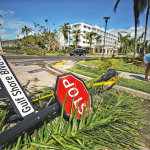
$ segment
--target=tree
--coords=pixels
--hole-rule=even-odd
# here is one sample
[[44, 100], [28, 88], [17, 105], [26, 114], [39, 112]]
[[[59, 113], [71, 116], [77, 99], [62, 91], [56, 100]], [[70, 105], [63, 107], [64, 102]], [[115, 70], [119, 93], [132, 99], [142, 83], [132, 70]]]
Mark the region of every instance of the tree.
[[[138, 50], [140, 54], [140, 50], [142, 43], [141, 44], [143, 37], [144, 36], [145, 38], [144, 34], [145, 36], [145, 32], [143, 32], [141, 36], [137, 39], [138, 44], [137, 45], [139, 46], [139, 50]], [[144, 49], [143, 52], [144, 54]]]
[[93, 32], [89, 32], [87, 35], [87, 37], [90, 43], [90, 49], [91, 47], [93, 38], [98, 35], [98, 34], [92, 31]]
[[47, 24], [47, 32], [48, 30], [48, 19], [45, 19], [45, 21]]
[[[3, 16], [1, 15], [0, 15], [1, 18]], [[1, 27], [1, 22], [0, 25]]]
[[75, 42], [75, 48], [77, 48], [77, 45], [80, 40], [80, 36], [83, 36], [83, 34], [81, 34], [80, 28], [79, 30], [74, 30], [73, 29], [72, 34], [75, 34], [73, 35], [74, 37], [74, 41], [72, 42]]
[[[142, 12], [143, 14], [143, 10], [144, 10], [141, 4], [141, 1], [143, 0], [133, 0], [134, 6], [133, 8], [134, 12], [134, 16], [135, 20], [134, 18], [135, 24], [135, 42], [134, 53], [134, 57], [135, 57], [137, 50], [137, 26], [138, 26], [140, 22], [139, 21], [139, 17]], [[117, 0], [114, 8], [114, 12], [116, 12], [117, 7], [120, 1], [121, 0]]]
[[27, 34], [33, 31], [32, 29], [27, 27], [28, 26], [24, 26], [24, 28], [22, 28], [22, 32], [20, 32], [24, 34], [25, 33], [27, 37], [29, 35]]
[[68, 41], [68, 37], [69, 29], [69, 23], [64, 23], [64, 25], [59, 27], [61, 28], [59, 29], [62, 34], [63, 34], [64, 40], [64, 47], [66, 47], [66, 41]]
[[146, 54], [145, 50], [146, 44], [146, 40], [147, 30], [148, 22], [148, 18], [150, 7], [150, 0], [143, 0], [142, 3], [143, 9], [146, 9], [147, 6], [146, 20], [145, 31], [144, 39], [143, 52], [144, 56]]
[[[97, 35], [95, 39], [96, 39], [96, 44], [100, 42], [98, 41], [103, 37], [101, 35]], [[99, 53], [99, 45], [98, 47], [98, 55]]]

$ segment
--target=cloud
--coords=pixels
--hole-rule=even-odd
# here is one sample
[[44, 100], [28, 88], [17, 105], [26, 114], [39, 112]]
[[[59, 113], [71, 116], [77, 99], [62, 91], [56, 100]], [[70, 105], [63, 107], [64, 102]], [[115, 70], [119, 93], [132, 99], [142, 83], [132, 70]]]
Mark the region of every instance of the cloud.
[[[14, 33], [16, 36], [16, 38], [19, 38], [19, 39], [24, 37], [25, 35], [26, 34], [21, 34], [22, 30], [20, 27], [19, 29], [14, 32]], [[31, 32], [27, 35], [35, 35], [33, 34], [37, 32], [34, 31]], [[19, 36], [20, 37], [18, 37], [18, 36]]]
[[26, 26], [31, 27], [32, 26], [31, 23], [26, 22], [18, 20], [19, 19], [4, 19], [3, 22], [2, 27], [5, 28], [14, 29], [18, 29], [18, 28]]
[[2, 15], [2, 17], [8, 17], [15, 14], [15, 12], [13, 11], [7, 10], [9, 11], [4, 11], [0, 10], [0, 15]]
[[97, 26], [96, 24], [95, 27], [96, 27], [104, 31], [105, 31], [105, 28]]
[[0, 19], [0, 24], [3, 25], [4, 24], [4, 20], [2, 19]]
[[4, 40], [5, 38], [5, 40], [9, 38], [11, 35], [7, 33], [7, 30], [5, 29], [1, 29], [0, 32], [1, 39]]
[[[15, 12], [13, 11], [7, 10], [9, 11], [4, 11], [0, 10], [0, 15], [2, 15], [2, 17], [0, 17], [1, 28], [5, 29], [5, 31], [8, 29], [11, 29], [15, 31], [11, 34], [11, 35], [7, 33], [7, 32], [3, 32], [2, 38], [5, 39], [11, 36], [11, 38], [14, 37], [14, 38], [18, 35], [22, 36], [22, 37], [25, 35], [21, 34], [21, 32], [23, 27], [26, 26], [30, 28], [34, 27], [33, 26], [33, 23], [30, 23], [25, 21], [21, 21], [21, 18], [19, 18], [15, 17]], [[7, 35], [4, 35], [5, 34]]]
[[[135, 38], [135, 27], [131, 27], [128, 29], [110, 29], [106, 31], [115, 35], [118, 35], [118, 32], [124, 31], [128, 33], [121, 33], [123, 36], [128, 35], [126, 34], [131, 32], [131, 38]], [[137, 28], [137, 37], [140, 37], [141, 36], [144, 31], [145, 33], [145, 28], [142, 26], [138, 27]], [[147, 34], [146, 39], [149, 40], [150, 40], [150, 27], [148, 27], [147, 30]]]

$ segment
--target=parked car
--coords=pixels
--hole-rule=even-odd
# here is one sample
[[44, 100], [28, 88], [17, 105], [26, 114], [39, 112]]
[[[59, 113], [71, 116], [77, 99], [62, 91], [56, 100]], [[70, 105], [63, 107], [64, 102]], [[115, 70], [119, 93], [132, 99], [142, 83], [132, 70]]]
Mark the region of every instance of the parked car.
[[87, 50], [86, 50], [82, 48], [78, 48], [74, 49], [74, 50], [69, 52], [70, 56], [74, 56], [73, 55], [75, 56], [77, 55], [81, 56], [81, 55], [85, 56], [87, 54]]

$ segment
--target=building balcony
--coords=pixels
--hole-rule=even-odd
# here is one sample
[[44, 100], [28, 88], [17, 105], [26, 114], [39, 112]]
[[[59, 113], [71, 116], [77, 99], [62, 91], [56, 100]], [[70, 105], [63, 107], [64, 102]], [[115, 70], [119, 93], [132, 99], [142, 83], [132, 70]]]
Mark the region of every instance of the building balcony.
[[81, 26], [76, 26], [78, 27], [72, 27], [71, 30], [74, 30], [81, 29]]

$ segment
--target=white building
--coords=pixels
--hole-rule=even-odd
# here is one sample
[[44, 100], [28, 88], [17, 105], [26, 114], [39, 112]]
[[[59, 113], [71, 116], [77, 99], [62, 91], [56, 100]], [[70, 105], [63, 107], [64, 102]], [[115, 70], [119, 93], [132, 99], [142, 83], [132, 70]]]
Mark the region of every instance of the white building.
[[[105, 48], [104, 45], [104, 33], [105, 31], [101, 29], [99, 28], [101, 27], [95, 26], [97, 25], [93, 26], [83, 23], [73, 23], [75, 24], [70, 24], [70, 33], [68, 41], [66, 43], [67, 48], [69, 45], [73, 45], [74, 36], [73, 35], [71, 32], [74, 30], [78, 30], [80, 29], [82, 35], [83, 33], [83, 36], [80, 36], [80, 42], [78, 42], [78, 46], [85, 48], [86, 47], [90, 47], [89, 39], [88, 41], [86, 38], [86, 33], [88, 33], [92, 31], [98, 34], [99, 35], [103, 36], [102, 37], [99, 41], [95, 41], [97, 40], [93, 38], [91, 48], [92, 48], [94, 53], [97, 53], [99, 51], [101, 54], [104, 47], [104, 50], [105, 54], [108, 53], [113, 53], [114, 50], [114, 54], [117, 50], [117, 42], [118, 44], [118, 47], [120, 47], [120, 43], [119, 45], [118, 40], [118, 36], [114, 35], [110, 33], [106, 32], [105, 43]], [[62, 42], [60, 42], [63, 47], [64, 45], [64, 39], [62, 35], [61, 34], [61, 39], [60, 41]], [[71, 39], [73, 40], [70, 40]]]

